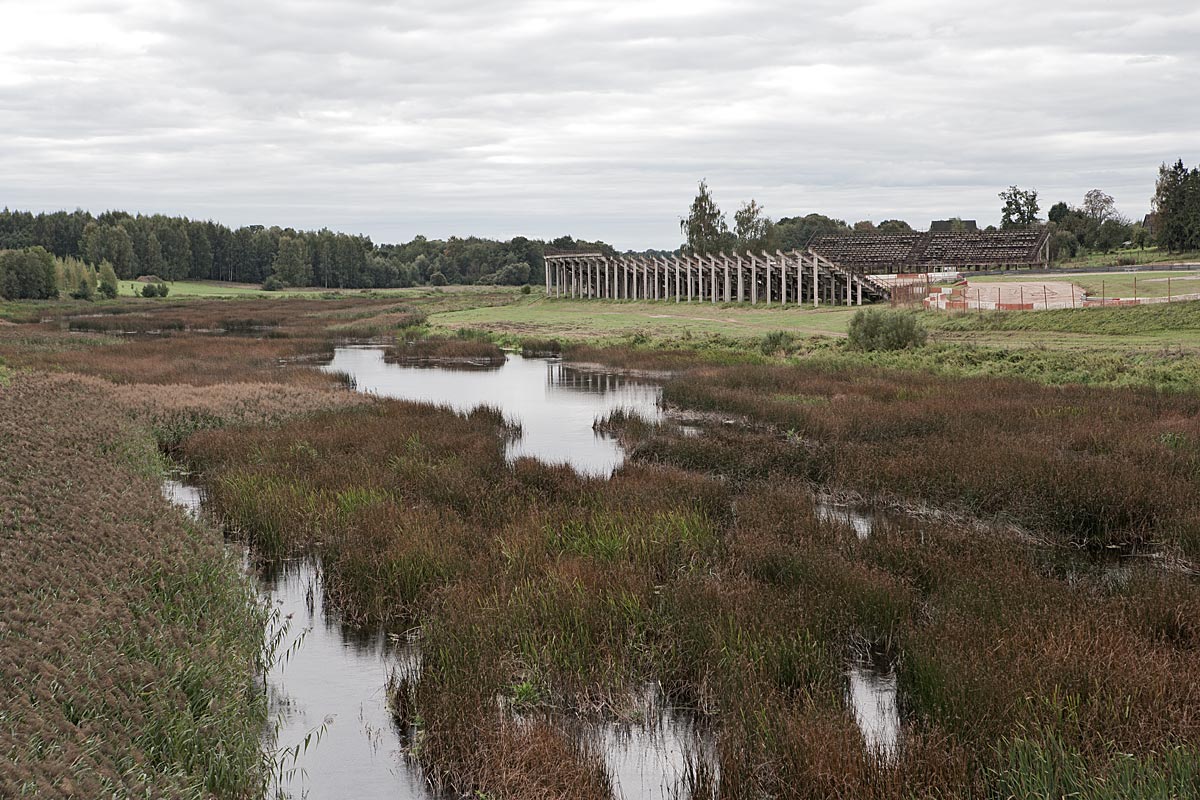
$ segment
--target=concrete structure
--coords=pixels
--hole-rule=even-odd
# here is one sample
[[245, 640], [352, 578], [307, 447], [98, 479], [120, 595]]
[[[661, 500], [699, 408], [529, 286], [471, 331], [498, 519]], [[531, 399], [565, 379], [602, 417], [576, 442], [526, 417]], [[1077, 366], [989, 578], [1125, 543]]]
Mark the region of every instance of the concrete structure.
[[889, 298], [888, 285], [861, 272], [846, 269], [812, 250], [807, 251], [718, 254], [702, 256], [608, 256], [598, 253], [567, 253], [546, 255], [546, 294], [553, 297], [653, 300], [718, 303], [741, 302], [766, 305], [831, 304], [857, 305]]

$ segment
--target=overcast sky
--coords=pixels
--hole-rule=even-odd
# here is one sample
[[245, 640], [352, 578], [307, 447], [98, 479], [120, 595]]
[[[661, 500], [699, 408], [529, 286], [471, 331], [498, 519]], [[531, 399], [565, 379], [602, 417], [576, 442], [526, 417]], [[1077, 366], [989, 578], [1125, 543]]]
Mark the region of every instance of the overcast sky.
[[739, 203], [753, 196], [776, 218], [816, 211], [849, 220], [904, 218], [916, 227], [949, 215], [996, 222], [999, 191], [1010, 184], [1038, 189], [1044, 210], [1060, 198], [1076, 204], [1095, 186], [1114, 194], [1121, 212], [1138, 218], [1147, 211], [1157, 168], [1162, 161], [1200, 162], [1200, 5], [1195, 2], [1068, 0], [833, 2], [557, 0], [497, 3], [472, 0], [391, 3], [368, 0], [0, 0], [0, 205], [38, 210], [118, 208], [216, 219], [234, 226], [254, 223], [366, 233], [378, 242], [458, 235], [603, 238], [621, 248], [675, 247], [679, 221], [703, 177], [730, 218]]

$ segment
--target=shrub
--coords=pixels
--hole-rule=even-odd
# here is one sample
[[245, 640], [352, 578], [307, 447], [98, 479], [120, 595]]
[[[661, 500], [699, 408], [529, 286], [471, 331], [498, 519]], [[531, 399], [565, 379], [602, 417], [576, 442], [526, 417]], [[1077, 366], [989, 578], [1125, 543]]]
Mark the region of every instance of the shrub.
[[169, 288], [165, 283], [159, 282], [157, 283], [148, 283], [144, 285], [141, 291], [142, 296], [147, 298], [158, 297], [166, 297], [169, 292]]
[[286, 287], [281, 279], [275, 275], [271, 275], [266, 278], [262, 285], [262, 289], [266, 291], [278, 291]]
[[430, 276], [429, 283], [433, 286], [445, 286], [447, 283], [447, 279], [441, 271], [436, 271]]
[[773, 331], [764, 336], [760, 344], [760, 349], [763, 355], [772, 355], [782, 351], [788, 350], [794, 342], [794, 335], [785, 331]]
[[520, 289], [521, 294], [527, 295], [530, 294], [532, 290], [530, 284], [523, 284]]
[[111, 263], [106, 260], [101, 263], [98, 290], [101, 295], [108, 299], [115, 299], [118, 293], [118, 279]]
[[898, 350], [920, 347], [925, 344], [927, 333], [924, 327], [913, 314], [900, 311], [872, 309], [864, 309], [855, 314], [849, 325], [848, 342], [852, 348], [865, 351]]

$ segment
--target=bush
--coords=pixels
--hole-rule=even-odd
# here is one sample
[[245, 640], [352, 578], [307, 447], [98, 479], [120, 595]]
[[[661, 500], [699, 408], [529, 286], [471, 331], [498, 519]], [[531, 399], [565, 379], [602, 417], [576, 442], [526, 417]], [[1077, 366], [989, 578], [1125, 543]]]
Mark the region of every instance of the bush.
[[433, 286], [445, 286], [447, 283], [447, 279], [441, 271], [436, 271], [430, 276], [429, 283]]
[[852, 348], [865, 351], [883, 351], [900, 350], [919, 347], [925, 344], [928, 333], [915, 315], [901, 311], [874, 309], [864, 309], [855, 314], [849, 325], [848, 342]]
[[164, 283], [160, 282], [158, 283], [148, 283], [144, 285], [141, 291], [142, 296], [147, 298], [160, 297], [166, 297], [169, 292], [169, 287]]
[[527, 295], [531, 294], [532, 290], [530, 284], [525, 284], [521, 286], [520, 291], [521, 294]]
[[262, 289], [266, 291], [278, 291], [284, 289], [286, 284], [275, 275], [271, 275], [266, 278], [262, 285]]
[[785, 331], [773, 331], [764, 336], [760, 344], [760, 349], [763, 355], [771, 356], [781, 351], [787, 351], [794, 342], [794, 335]]

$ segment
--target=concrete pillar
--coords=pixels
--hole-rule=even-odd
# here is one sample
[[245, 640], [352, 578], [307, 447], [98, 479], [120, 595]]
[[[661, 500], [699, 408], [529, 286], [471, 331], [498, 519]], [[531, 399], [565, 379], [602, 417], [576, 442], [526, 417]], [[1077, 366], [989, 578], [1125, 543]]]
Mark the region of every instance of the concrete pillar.
[[744, 273], [741, 255], [735, 255], [734, 262], [737, 273], [737, 303], [745, 302], [746, 297], [744, 289]]
[[750, 263], [751, 297], [751, 305], [757, 304], [758, 300], [758, 288], [757, 283], [758, 267], [757, 260], [754, 255], [750, 254], [748, 256]]
[[772, 301], [772, 261], [770, 256], [764, 252], [763, 259], [765, 266], [765, 299], [766, 305], [770, 305]]
[[780, 300], [781, 306], [786, 306], [787, 300], [787, 270], [788, 260], [782, 251], [776, 251], [780, 266]]
[[691, 266], [691, 257], [686, 257], [684, 261], [686, 272], [686, 298], [688, 303], [691, 303], [693, 298], [693, 272]]
[[818, 256], [814, 253], [812, 258], [813, 296], [813, 307], [816, 308], [819, 306], [820, 283], [818, 267]]
[[857, 283], [857, 305], [860, 306], [862, 305], [862, 283], [861, 278]]
[[803, 255], [796, 253], [797, 261], [796, 265], [797, 271], [796, 289], [797, 295], [797, 306], [803, 305], [803, 284], [804, 262]]

